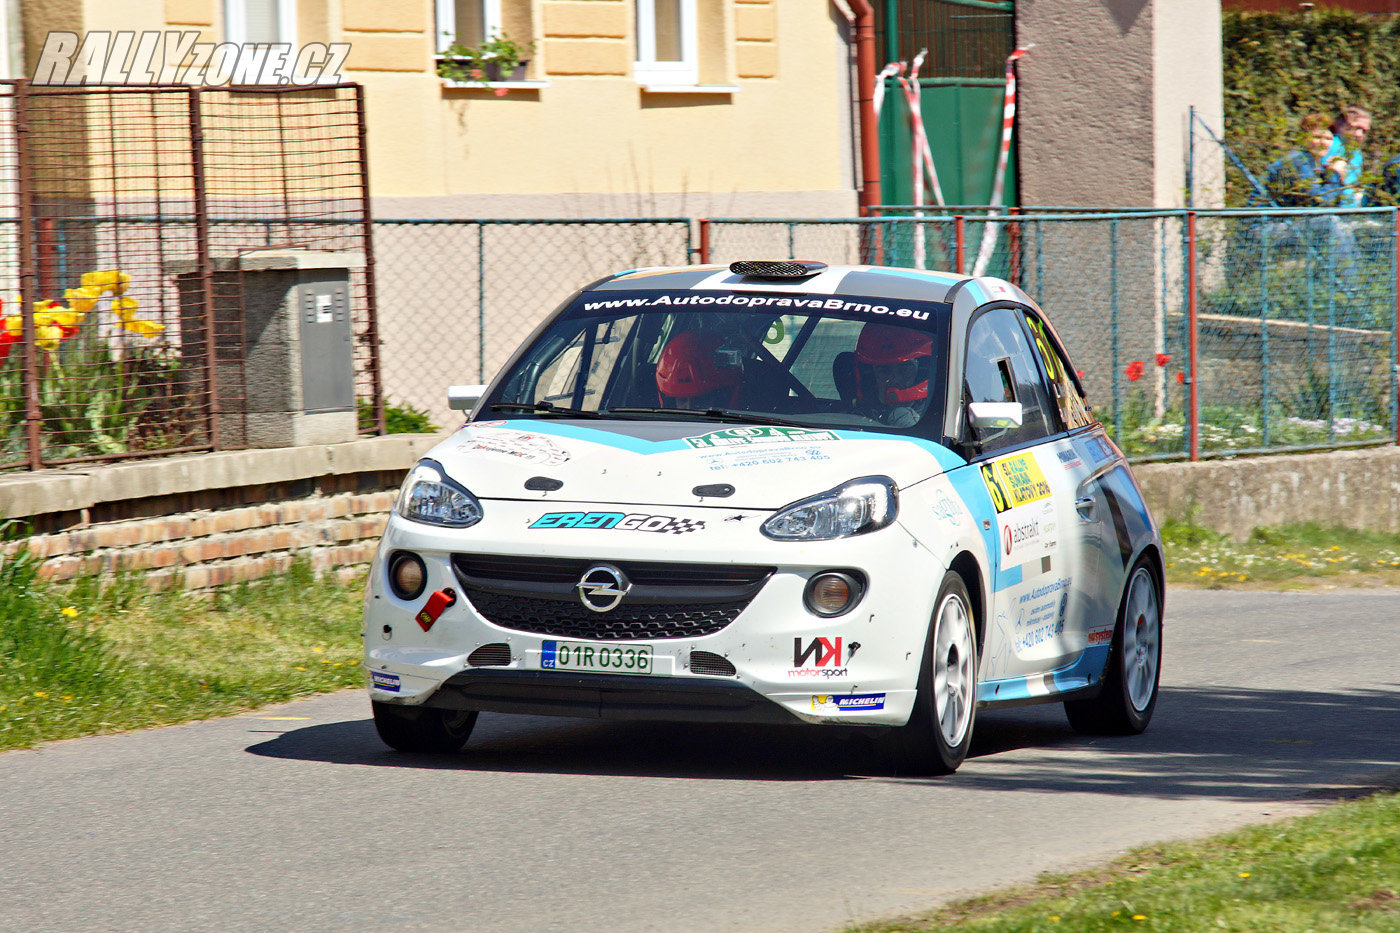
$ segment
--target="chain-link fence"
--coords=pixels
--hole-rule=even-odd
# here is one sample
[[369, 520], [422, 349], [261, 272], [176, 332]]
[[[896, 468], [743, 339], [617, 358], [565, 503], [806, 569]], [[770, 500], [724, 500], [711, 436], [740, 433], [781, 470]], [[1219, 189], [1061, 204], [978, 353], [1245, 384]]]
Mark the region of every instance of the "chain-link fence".
[[374, 232], [386, 397], [391, 404], [405, 404], [428, 413], [434, 423], [446, 426], [461, 416], [446, 407], [446, 386], [489, 381], [525, 336], [578, 288], [605, 275], [645, 266], [684, 265], [691, 261], [691, 220], [684, 218], [621, 218], [590, 220], [379, 220]]
[[[296, 89], [152, 87], [33, 87], [21, 82], [0, 82], [0, 407], [0, 469], [246, 446], [249, 391], [248, 344], [243, 257], [251, 250], [354, 253], [348, 299], [355, 388], [373, 412], [379, 393], [360, 90], [357, 85]], [[346, 405], [354, 432], [353, 395]]]
[[1071, 213], [882, 218], [874, 220], [708, 220], [701, 237], [703, 261], [726, 262], [741, 258], [805, 258], [991, 274], [1015, 282], [1045, 307], [1080, 370], [1092, 405], [1126, 451], [1139, 459], [1335, 447], [1396, 439], [1397, 213], [1388, 209], [1340, 211]]

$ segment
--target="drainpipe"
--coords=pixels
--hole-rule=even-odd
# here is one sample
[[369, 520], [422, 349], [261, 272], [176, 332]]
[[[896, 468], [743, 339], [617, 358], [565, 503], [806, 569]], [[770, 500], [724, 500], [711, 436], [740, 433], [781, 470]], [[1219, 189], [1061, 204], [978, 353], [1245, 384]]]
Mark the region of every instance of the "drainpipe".
[[852, 24], [856, 55], [857, 86], [862, 182], [859, 198], [860, 216], [871, 216], [874, 208], [881, 204], [877, 120], [874, 108], [874, 83], [877, 70], [875, 45], [874, 10], [870, 0], [833, 0]]

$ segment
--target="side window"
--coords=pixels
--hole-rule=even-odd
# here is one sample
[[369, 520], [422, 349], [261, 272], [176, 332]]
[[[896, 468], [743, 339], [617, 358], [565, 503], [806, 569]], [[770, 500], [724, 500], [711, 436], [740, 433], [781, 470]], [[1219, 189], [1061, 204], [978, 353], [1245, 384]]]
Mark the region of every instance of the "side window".
[[1009, 308], [995, 308], [984, 313], [974, 321], [969, 330], [965, 371], [965, 395], [968, 402], [1020, 402], [1023, 408], [1022, 427], [1002, 432], [988, 432], [979, 437], [969, 424], [968, 433], [984, 452], [1030, 443], [1051, 433], [1050, 399], [1042, 380], [1035, 355], [1016, 312]]
[[1036, 347], [1050, 380], [1055, 403], [1065, 426], [1071, 430], [1092, 424], [1094, 420], [1087, 403], [1070, 374], [1070, 366], [1055, 341], [1051, 339], [1042, 321], [1028, 312], [1025, 317], [1035, 342]]

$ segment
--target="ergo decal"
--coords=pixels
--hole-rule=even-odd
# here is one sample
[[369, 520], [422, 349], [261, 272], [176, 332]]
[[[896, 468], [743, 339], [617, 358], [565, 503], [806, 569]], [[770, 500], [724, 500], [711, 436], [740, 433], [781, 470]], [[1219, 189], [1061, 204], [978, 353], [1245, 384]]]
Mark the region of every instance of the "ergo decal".
[[575, 512], [548, 512], [528, 526], [532, 529], [550, 529], [563, 528], [632, 531], [680, 534], [701, 530], [705, 527], [705, 521], [664, 515], [611, 512]]

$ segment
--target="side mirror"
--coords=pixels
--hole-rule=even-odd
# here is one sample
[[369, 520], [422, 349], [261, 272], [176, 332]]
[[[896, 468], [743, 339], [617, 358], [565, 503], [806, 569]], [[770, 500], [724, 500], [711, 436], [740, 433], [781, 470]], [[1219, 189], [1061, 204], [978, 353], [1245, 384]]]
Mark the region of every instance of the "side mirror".
[[967, 404], [970, 425], [979, 431], [1005, 431], [1020, 427], [1023, 422], [1023, 405], [1018, 402], [971, 402]]
[[487, 387], [483, 385], [459, 385], [448, 387], [448, 404], [450, 409], [470, 413], [475, 407], [485, 393]]

